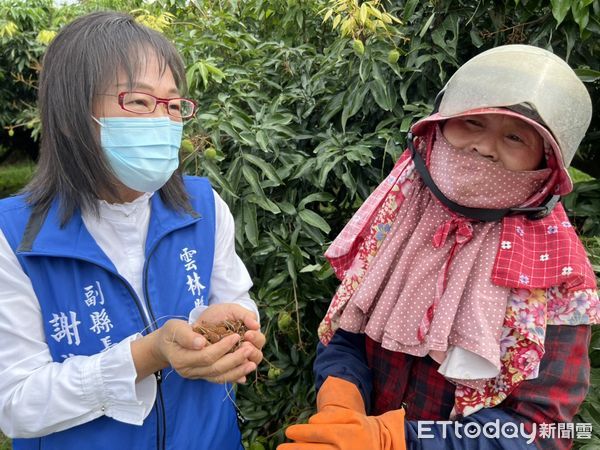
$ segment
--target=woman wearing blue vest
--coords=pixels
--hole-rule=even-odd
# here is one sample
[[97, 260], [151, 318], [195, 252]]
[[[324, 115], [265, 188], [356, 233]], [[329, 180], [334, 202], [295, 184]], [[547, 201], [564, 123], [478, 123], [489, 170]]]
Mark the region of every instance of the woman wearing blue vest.
[[[261, 360], [265, 339], [259, 328], [257, 307], [247, 294], [252, 280], [234, 250], [234, 225], [230, 211], [204, 178], [182, 177], [177, 168], [183, 122], [195, 113], [195, 102], [180, 97], [185, 88], [185, 70], [178, 52], [162, 35], [138, 24], [128, 15], [103, 11], [79, 18], [62, 29], [45, 53], [39, 88], [39, 102], [43, 132], [37, 174], [22, 194], [0, 201], [0, 429], [13, 439], [13, 449], [175, 449], [238, 450], [242, 448], [231, 384], [244, 381]], [[241, 346], [229, 353], [240, 338], [234, 334], [211, 346], [190, 327], [195, 320], [215, 321], [241, 318], [248, 328]]]

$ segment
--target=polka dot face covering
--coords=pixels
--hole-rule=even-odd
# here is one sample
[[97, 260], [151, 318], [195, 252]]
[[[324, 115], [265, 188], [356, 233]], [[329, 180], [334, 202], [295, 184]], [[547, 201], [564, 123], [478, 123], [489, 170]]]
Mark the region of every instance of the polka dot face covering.
[[451, 145], [444, 137], [439, 127], [436, 133], [436, 139], [430, 155], [429, 168], [432, 178], [440, 190], [452, 201], [466, 207], [499, 209], [520, 206], [540, 189], [551, 174], [551, 168], [532, 171], [512, 171], [504, 168], [501, 163], [492, 161], [480, 155], [474, 150], [459, 149]]

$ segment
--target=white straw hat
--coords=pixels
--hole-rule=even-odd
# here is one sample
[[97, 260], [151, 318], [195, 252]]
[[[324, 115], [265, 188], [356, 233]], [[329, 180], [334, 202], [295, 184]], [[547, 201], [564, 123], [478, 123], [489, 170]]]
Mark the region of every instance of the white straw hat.
[[564, 195], [572, 190], [572, 183], [566, 169], [570, 164], [591, 121], [592, 107], [590, 96], [585, 86], [566, 62], [549, 51], [529, 45], [505, 45], [484, 52], [469, 60], [456, 71], [444, 88], [438, 111], [414, 124], [412, 128], [413, 134], [420, 135], [428, 123], [468, 115], [488, 113], [507, 114], [521, 118], [533, 126], [553, 149], [560, 170], [557, 183], [557, 194]]

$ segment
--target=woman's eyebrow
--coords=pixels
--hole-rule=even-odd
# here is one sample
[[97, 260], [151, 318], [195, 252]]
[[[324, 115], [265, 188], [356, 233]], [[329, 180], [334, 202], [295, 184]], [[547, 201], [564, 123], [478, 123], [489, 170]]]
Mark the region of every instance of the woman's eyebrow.
[[[131, 87], [134, 89], [141, 89], [151, 91], [155, 88], [154, 87], [148, 84], [141, 82], [143, 83], [139, 83], [135, 82], [137, 83], [133, 83]], [[179, 92], [177, 88], [171, 88], [168, 92], [168, 94], [172, 94], [179, 95]], [[117, 83], [117, 88], [129, 88], [129, 84], [127, 83], [119, 83], [118, 85]]]
[[539, 134], [535, 128], [531, 125], [530, 124], [519, 119], [516, 119], [514, 123], [514, 124], [520, 131], [529, 132], [527, 133]]

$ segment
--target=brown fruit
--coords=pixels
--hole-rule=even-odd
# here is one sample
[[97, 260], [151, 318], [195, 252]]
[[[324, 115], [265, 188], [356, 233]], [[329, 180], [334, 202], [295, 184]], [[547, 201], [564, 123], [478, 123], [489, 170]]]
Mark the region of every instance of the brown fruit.
[[230, 351], [231, 352], [235, 351], [241, 344], [244, 340], [243, 336], [248, 329], [244, 324], [242, 320], [237, 320], [233, 321], [225, 321], [213, 324], [203, 321], [193, 327], [193, 331], [194, 331], [204, 336], [210, 345], [218, 342], [225, 337], [236, 333], [240, 336], [240, 340], [238, 342]]

